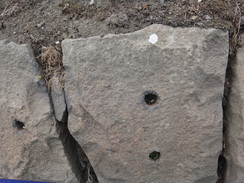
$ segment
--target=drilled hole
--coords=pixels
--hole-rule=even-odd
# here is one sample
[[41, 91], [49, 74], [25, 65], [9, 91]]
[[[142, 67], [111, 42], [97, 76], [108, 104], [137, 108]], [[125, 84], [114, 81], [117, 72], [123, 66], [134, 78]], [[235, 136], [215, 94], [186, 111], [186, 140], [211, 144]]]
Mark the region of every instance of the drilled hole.
[[155, 161], [159, 159], [160, 157], [160, 152], [154, 151], [153, 152], [149, 154], [149, 157], [150, 159]]
[[158, 95], [154, 92], [146, 92], [144, 98], [145, 103], [149, 105], [152, 105], [156, 103], [158, 99]]
[[16, 119], [14, 121], [14, 125], [13, 126], [17, 128], [19, 130], [24, 129], [25, 125], [24, 123]]

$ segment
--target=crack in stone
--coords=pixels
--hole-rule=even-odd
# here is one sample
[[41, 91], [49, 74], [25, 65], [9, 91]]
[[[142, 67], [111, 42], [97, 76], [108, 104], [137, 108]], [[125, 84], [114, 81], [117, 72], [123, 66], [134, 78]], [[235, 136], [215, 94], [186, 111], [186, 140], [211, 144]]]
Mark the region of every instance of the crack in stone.
[[[67, 106], [66, 109], [63, 114], [62, 120], [60, 121], [59, 122], [56, 118], [56, 128], [59, 138], [61, 141], [64, 148], [64, 151], [67, 158], [70, 164], [72, 170], [76, 177], [79, 182], [80, 183], [98, 183], [97, 177], [93, 168], [87, 156], [76, 140], [74, 138], [69, 131], [68, 126], [68, 115], [69, 117]], [[52, 99], [50, 95], [51, 104], [53, 105]]]
[[[48, 77], [49, 75], [50, 82], [46, 82], [46, 86], [48, 89], [48, 94], [50, 102], [51, 108], [52, 108], [56, 123], [56, 130], [63, 147], [65, 155], [66, 156], [71, 167], [72, 171], [76, 177], [79, 183], [98, 183], [98, 180], [94, 170], [87, 156], [84, 151], [78, 143], [71, 134], [68, 128], [68, 121], [69, 115], [67, 107], [64, 89], [65, 83], [64, 77], [65, 71], [62, 64], [62, 56], [63, 56], [61, 48], [48, 47], [41, 55], [43, 58], [38, 63], [42, 65], [43, 73], [44, 71], [44, 76]], [[50, 65], [50, 63], [56, 63], [52, 68], [47, 71], [47, 66], [45, 65]], [[61, 74], [62, 77], [60, 77], [60, 72]]]
[[225, 157], [226, 141], [227, 137], [228, 139], [226, 132], [225, 134], [226, 128], [227, 123], [226, 125], [227, 117], [226, 119], [227, 108], [229, 97], [232, 79], [233, 74], [231, 68], [231, 63], [233, 63], [235, 61], [236, 57], [236, 53], [233, 55], [229, 55], [226, 72], [225, 84], [224, 88], [224, 92], [222, 101], [223, 117], [223, 140], [222, 144], [223, 146], [222, 151], [219, 156], [218, 159], [218, 164], [217, 171], [218, 179], [216, 183], [224, 183], [226, 174], [227, 162]]

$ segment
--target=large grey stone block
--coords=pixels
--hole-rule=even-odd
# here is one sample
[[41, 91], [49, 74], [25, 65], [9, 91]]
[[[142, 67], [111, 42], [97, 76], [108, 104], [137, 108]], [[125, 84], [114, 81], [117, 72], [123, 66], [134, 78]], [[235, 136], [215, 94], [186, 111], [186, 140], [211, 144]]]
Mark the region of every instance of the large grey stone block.
[[31, 49], [29, 45], [18, 45], [12, 42], [0, 41], [0, 61], [1, 65], [0, 70], [0, 109], [1, 113], [0, 118], [0, 177], [4, 178], [43, 181], [62, 182], [64, 183], [77, 182], [65, 157], [63, 147], [56, 132], [55, 123], [52, 116], [53, 112], [50, 106], [49, 98], [44, 83], [37, 78], [41, 74]]
[[[227, 162], [227, 167], [226, 172], [225, 183], [243, 183], [244, 181], [244, 128], [243, 130], [244, 120], [243, 122], [244, 114], [243, 108], [244, 102], [244, 47], [238, 48], [236, 59], [232, 61], [231, 66], [231, 86], [226, 111], [226, 119], [225, 123], [226, 129], [225, 133], [226, 137], [225, 142], [226, 140], [226, 147], [225, 154]], [[244, 40], [244, 35], [242, 35], [242, 40]]]
[[217, 179], [217, 166], [218, 156], [222, 149], [222, 98], [224, 87], [225, 73], [228, 57], [228, 33], [220, 30], [212, 29], [186, 28], [173, 28], [161, 25], [152, 25], [144, 29], [133, 33], [118, 35], [108, 35], [104, 37], [93, 37], [84, 39], [66, 40], [62, 41], [63, 60], [66, 71], [66, 97], [69, 113], [69, 128], [72, 134], [87, 154], [96, 173], [100, 183], [177, 183], [215, 183]]

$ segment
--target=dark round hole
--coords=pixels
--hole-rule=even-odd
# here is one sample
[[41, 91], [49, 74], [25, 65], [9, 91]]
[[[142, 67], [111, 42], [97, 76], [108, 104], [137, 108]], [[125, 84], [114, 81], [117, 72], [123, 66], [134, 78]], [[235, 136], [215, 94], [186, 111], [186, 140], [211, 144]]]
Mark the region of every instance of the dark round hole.
[[20, 130], [23, 129], [24, 129], [25, 124], [24, 123], [20, 121], [15, 119], [14, 122], [14, 127], [15, 127]]
[[149, 154], [149, 157], [150, 159], [155, 161], [159, 159], [160, 157], [160, 152], [154, 151], [153, 152]]
[[147, 92], [145, 95], [144, 99], [146, 103], [146, 104], [151, 105], [155, 104], [156, 103], [158, 99], [158, 95], [154, 92]]

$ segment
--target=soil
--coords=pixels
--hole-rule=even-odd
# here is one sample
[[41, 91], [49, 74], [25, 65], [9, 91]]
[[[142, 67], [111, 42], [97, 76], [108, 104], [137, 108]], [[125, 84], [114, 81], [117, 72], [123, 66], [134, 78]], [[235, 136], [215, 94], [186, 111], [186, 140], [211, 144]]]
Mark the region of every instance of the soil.
[[[230, 39], [230, 57], [234, 55], [236, 50], [240, 44], [238, 37], [243, 31], [244, 19], [242, 16], [244, 13], [244, 0], [164, 0], [164, 3], [160, 3], [160, 0], [97, 0], [98, 2], [90, 5], [88, 0], [0, 0], [0, 40], [7, 39], [15, 42], [19, 44], [28, 43], [32, 45], [37, 61], [44, 66], [43, 73], [49, 69], [42, 62], [50, 57], [49, 52], [43, 52], [50, 50], [50, 46], [58, 48], [63, 40], [69, 38], [84, 38], [94, 36], [103, 36], [107, 34], [116, 34], [132, 32], [143, 28], [149, 25], [157, 23], [177, 27], [189, 27], [216, 28], [229, 31]], [[218, 183], [222, 182], [222, 169], [221, 165], [218, 170], [220, 172]], [[47, 76], [46, 81], [52, 77]]]
[[98, 3], [90, 5], [88, 0], [0, 0], [0, 40], [5, 39], [21, 44], [24, 43], [31, 43], [37, 56], [41, 54], [41, 48], [51, 45], [60, 44], [63, 39], [69, 38], [73, 38], [97, 36], [103, 36], [110, 33], [115, 34], [133, 32], [154, 23], [162, 24], [177, 27], [198, 27], [207, 28], [211, 27], [225, 30], [229, 30], [231, 34], [236, 34], [240, 18], [240, 14], [244, 9], [244, 1], [238, 2], [234, 0], [203, 0], [199, 3], [198, 0], [165, 0], [163, 4], [158, 0], [133, 0], [129, 1], [123, 0], [98, 0]]

